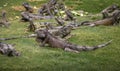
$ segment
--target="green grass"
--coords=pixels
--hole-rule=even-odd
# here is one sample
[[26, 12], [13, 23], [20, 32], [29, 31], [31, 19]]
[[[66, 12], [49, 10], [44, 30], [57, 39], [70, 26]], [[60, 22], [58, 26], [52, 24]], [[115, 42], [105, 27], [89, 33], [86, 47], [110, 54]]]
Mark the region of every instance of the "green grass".
[[119, 0], [89, 0], [91, 1], [87, 0], [65, 0], [67, 5], [69, 5], [67, 6], [77, 10], [82, 10], [93, 13], [98, 13], [108, 6], [113, 4], [117, 4], [120, 5], [120, 4]]
[[[103, 26], [91, 27], [81, 26], [79, 29], [75, 30], [73, 30], [71, 34], [76, 34], [67, 41], [80, 45], [87, 45], [91, 46], [103, 43], [110, 40], [113, 40], [112, 43], [104, 48], [93, 51], [85, 52], [80, 52], [79, 54], [68, 52], [66, 52], [60, 49], [47, 47], [39, 47], [34, 38], [25, 38], [13, 40], [5, 41], [6, 42], [12, 44], [16, 44], [15, 47], [22, 55], [19, 57], [9, 57], [2, 55], [0, 55], [0, 71], [119, 71], [120, 69], [120, 45], [120, 26]], [[66, 0], [66, 4], [69, 6], [74, 4], [74, 2], [81, 1], [83, 1], [84, 5], [83, 3], [80, 7], [76, 5], [74, 9], [82, 9], [92, 13], [97, 13], [101, 10], [108, 5], [116, 2], [116, 3], [120, 4], [119, 0], [105, 0], [108, 2], [106, 3], [105, 4], [103, 0], [90, 0], [92, 1], [86, 0], [73, 0], [75, 1], [69, 0], [71, 1]], [[19, 36], [24, 35], [30, 34], [33, 32], [29, 32], [25, 31], [28, 24], [26, 23], [19, 22], [19, 19], [15, 19], [11, 21], [11, 25], [9, 29], [4, 28], [0, 28], [0, 38], [5, 37]], [[8, 16], [14, 18], [14, 16], [19, 15], [20, 12], [12, 10], [11, 7], [11, 6], [15, 5], [21, 5], [21, 3], [25, 0], [3, 0], [5, 1], [0, 1], [0, 6], [1, 8], [4, 4], [4, 3], [8, 2], [8, 6], [4, 7], [8, 11]], [[91, 18], [89, 17], [79, 17], [78, 20], [80, 21], [87, 20], [91, 20]], [[35, 3], [29, 2], [33, 5], [37, 4], [36, 5], [38, 6], [42, 4], [39, 2], [33, 2]], [[100, 8], [99, 3], [103, 3], [103, 7], [101, 7]], [[90, 8], [94, 5], [92, 4], [95, 4], [94, 8]], [[43, 0], [42, 3], [44, 2]], [[12, 14], [15, 13], [14, 15]], [[10, 16], [9, 14], [10, 12]]]

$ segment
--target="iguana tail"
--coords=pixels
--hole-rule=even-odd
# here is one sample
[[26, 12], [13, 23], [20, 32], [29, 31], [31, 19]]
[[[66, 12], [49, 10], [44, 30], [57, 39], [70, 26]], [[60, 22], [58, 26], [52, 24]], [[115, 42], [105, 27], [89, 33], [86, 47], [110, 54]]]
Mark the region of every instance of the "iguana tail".
[[95, 50], [99, 48], [102, 48], [108, 45], [113, 41], [111, 40], [107, 42], [96, 46], [91, 47], [87, 46], [83, 46], [83, 51]]
[[32, 35], [22, 36], [17, 36], [6, 38], [0, 38], [0, 41], [13, 40], [14, 39], [27, 38], [36, 37], [36, 34], [30, 34]]

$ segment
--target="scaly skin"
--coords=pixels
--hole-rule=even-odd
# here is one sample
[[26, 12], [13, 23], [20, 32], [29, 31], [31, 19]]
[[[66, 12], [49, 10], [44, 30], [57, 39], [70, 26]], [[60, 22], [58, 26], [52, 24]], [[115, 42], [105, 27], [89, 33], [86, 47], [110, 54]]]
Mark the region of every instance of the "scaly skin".
[[73, 44], [63, 40], [61, 40], [51, 34], [46, 30], [38, 30], [37, 32], [36, 30], [37, 36], [36, 38], [37, 42], [41, 43], [39, 42], [43, 42], [41, 44], [41, 46], [45, 46], [45, 44], [47, 44], [52, 47], [55, 48], [60, 48], [66, 51], [77, 52], [77, 53], [81, 51], [88, 51], [93, 50], [104, 47], [104, 46], [108, 45], [111, 41], [107, 42], [103, 44], [91, 47], [89, 46], [79, 46], [75, 44]]
[[11, 44], [8, 44], [0, 42], [0, 53], [7, 56], [19, 56], [21, 54], [15, 50]]
[[114, 25], [119, 24], [120, 18], [120, 10], [116, 12], [112, 15], [114, 16], [111, 16], [111, 17], [100, 20], [92, 22], [85, 22], [81, 23], [81, 25], [85, 25], [94, 26], [103, 25], [107, 26], [110, 25]]

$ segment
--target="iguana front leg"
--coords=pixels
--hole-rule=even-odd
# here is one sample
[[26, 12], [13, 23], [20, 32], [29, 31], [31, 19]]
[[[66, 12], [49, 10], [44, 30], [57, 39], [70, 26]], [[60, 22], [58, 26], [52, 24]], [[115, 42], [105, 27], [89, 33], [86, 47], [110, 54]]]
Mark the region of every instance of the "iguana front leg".
[[44, 47], [47, 41], [48, 41], [48, 37], [47, 36], [43, 42], [42, 42], [40, 46], [43, 47]]

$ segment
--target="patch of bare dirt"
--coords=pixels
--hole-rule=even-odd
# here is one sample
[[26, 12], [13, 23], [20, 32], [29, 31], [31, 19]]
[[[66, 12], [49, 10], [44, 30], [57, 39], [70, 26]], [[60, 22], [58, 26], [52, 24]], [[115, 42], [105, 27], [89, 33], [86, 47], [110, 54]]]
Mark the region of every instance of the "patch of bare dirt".
[[12, 6], [12, 10], [13, 9], [16, 11], [24, 11], [25, 10], [23, 6]]

